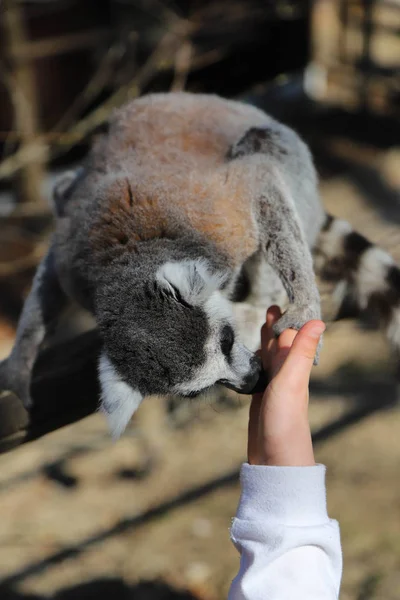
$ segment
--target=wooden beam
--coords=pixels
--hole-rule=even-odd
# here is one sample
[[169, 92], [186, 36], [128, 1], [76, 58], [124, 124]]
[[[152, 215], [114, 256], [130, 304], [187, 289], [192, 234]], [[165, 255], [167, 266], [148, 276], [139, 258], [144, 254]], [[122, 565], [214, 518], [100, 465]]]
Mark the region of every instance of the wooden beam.
[[24, 408], [16, 395], [8, 391], [0, 392], [0, 454], [28, 441], [33, 440], [61, 427], [79, 420], [95, 411], [98, 407], [99, 389], [97, 374], [97, 359], [100, 347], [100, 341], [97, 331], [91, 331], [66, 342], [43, 351], [39, 357], [34, 370], [31, 392], [33, 401], [33, 406], [29, 414]]

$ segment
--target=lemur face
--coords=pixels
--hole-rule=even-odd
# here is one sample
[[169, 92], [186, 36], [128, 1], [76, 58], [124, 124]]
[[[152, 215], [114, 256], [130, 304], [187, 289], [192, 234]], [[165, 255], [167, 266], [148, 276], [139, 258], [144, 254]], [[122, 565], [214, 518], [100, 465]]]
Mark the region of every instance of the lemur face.
[[169, 262], [160, 267], [154, 279], [137, 291], [123, 290], [118, 293], [110, 289], [112, 296], [104, 302], [107, 292], [99, 301], [99, 322], [105, 345], [100, 361], [99, 375], [102, 388], [102, 410], [106, 413], [112, 432], [116, 435], [120, 434], [144, 396], [154, 394], [193, 397], [207, 390], [217, 382], [242, 393], [250, 393], [260, 376], [260, 361], [236, 338], [230, 304], [220, 292], [223, 279], [220, 275], [211, 274], [202, 261]]

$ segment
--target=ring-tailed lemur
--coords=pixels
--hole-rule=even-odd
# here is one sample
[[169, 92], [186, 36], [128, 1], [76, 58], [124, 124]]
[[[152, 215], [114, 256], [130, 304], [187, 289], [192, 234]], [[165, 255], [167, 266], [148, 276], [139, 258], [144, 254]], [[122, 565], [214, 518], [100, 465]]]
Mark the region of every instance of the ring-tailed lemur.
[[54, 191], [55, 232], [47, 255], [40, 265], [20, 319], [15, 345], [9, 358], [0, 365], [0, 387], [14, 390], [28, 407], [31, 372], [40, 344], [70, 296], [94, 314], [104, 343], [98, 367], [102, 393], [101, 406], [115, 435], [120, 434], [145, 395], [153, 394], [194, 396], [218, 382], [244, 393], [251, 392], [260, 374], [260, 360], [238, 340], [231, 304], [247, 284], [250, 301], [269, 306], [272, 288], [277, 292], [274, 301], [285, 291], [289, 307], [275, 326], [276, 334], [289, 327], [299, 329], [307, 320], [320, 317], [320, 301], [313, 270], [312, 251], [316, 252], [318, 267], [322, 274], [345, 282], [361, 310], [372, 303], [379, 307], [395, 345], [400, 338], [399, 300], [400, 271], [387, 254], [353, 231], [348, 223], [327, 216], [319, 199], [316, 174], [309, 150], [295, 132], [254, 107], [214, 96], [183, 93], [145, 95], [116, 111], [105, 134], [98, 138], [82, 168], [64, 177]]

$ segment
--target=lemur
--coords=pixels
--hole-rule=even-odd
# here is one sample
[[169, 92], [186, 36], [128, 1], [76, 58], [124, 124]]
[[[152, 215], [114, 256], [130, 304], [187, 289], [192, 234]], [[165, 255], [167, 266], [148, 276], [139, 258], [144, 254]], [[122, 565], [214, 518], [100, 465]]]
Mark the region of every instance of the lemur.
[[31, 372], [41, 343], [70, 298], [95, 315], [103, 345], [99, 359], [100, 403], [115, 437], [121, 434], [144, 397], [151, 394], [197, 396], [218, 382], [242, 393], [250, 393], [261, 376], [259, 358], [240, 339], [234, 317], [235, 301], [250, 299], [255, 305], [267, 307], [272, 301], [287, 302], [287, 309], [274, 327], [277, 336], [286, 328], [298, 329], [308, 320], [320, 317], [320, 298], [315, 279], [312, 253], [319, 272], [344, 285], [361, 311], [372, 303], [378, 307], [390, 338], [397, 346], [400, 338], [400, 272], [390, 256], [354, 231], [347, 222], [326, 215], [319, 197], [317, 176], [308, 147], [294, 131], [253, 106], [215, 96], [185, 93], [167, 93], [146, 95], [118, 109], [108, 123], [108, 130], [97, 138], [82, 167], [63, 177], [54, 190], [55, 231], [47, 254], [39, 266], [18, 324], [15, 344], [9, 357], [0, 364], [0, 389], [12, 389], [29, 408]]

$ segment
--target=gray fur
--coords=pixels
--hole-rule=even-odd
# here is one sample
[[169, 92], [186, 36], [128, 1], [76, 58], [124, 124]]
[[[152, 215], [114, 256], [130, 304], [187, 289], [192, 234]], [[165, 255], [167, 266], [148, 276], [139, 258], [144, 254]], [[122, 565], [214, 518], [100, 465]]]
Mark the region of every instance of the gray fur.
[[[218, 382], [248, 393], [260, 372], [260, 363], [240, 341], [230, 299], [234, 297], [240, 278], [248, 279], [248, 300], [265, 310], [272, 299], [288, 308], [274, 329], [278, 335], [286, 327], [300, 328], [308, 319], [320, 317], [319, 296], [315, 281], [311, 253], [316, 246], [324, 261], [334, 261], [336, 249], [341, 254], [344, 248], [335, 241], [334, 228], [323, 234], [325, 214], [318, 195], [317, 178], [309, 150], [296, 133], [256, 108], [213, 96], [173, 93], [145, 96], [116, 111], [106, 134], [98, 137], [84, 165], [75, 173], [67, 175], [55, 188], [56, 229], [49, 254], [39, 268], [19, 323], [16, 343], [9, 359], [0, 364], [0, 388], [12, 388], [28, 405], [30, 376], [35, 357], [50, 325], [56, 319], [68, 296], [95, 315], [104, 344], [98, 372], [103, 390], [102, 405], [115, 435], [120, 433], [143, 397], [150, 394], [196, 395]], [[228, 356], [221, 350], [220, 333], [226, 325], [237, 330]], [[373, 293], [370, 283], [356, 280], [363, 301]], [[342, 277], [355, 279], [356, 275], [347, 268]], [[391, 328], [392, 338], [399, 328]]]
[[40, 264], [35, 276], [31, 290], [25, 303], [19, 321], [15, 343], [10, 356], [4, 361], [0, 363], [0, 389], [11, 389], [17, 394], [27, 408], [31, 405], [30, 388], [32, 369], [41, 344], [64, 309], [67, 299], [60, 286], [55, 266], [54, 249], [52, 244], [47, 254]]
[[[316, 285], [309, 242], [304, 233], [304, 229], [310, 229], [308, 218], [303, 229], [301, 219], [304, 212], [298, 212], [299, 208], [308, 208], [306, 203], [315, 202], [314, 222], [315, 230], [311, 232], [313, 239], [323, 221], [323, 214], [316, 191], [316, 183], [311, 159], [308, 150], [295, 134], [280, 124], [274, 124], [264, 128], [251, 128], [229, 153], [229, 158], [251, 161], [251, 166], [262, 170], [263, 184], [259, 192], [257, 218], [261, 226], [261, 245], [259, 253], [258, 268], [260, 272], [264, 268], [263, 262], [273, 267], [280, 279], [289, 299], [289, 305], [284, 315], [274, 327], [277, 336], [286, 328], [299, 329], [307, 320], [321, 318], [319, 293]], [[303, 197], [311, 181], [314, 185], [311, 196]], [[261, 161], [258, 166], [254, 158], [257, 154], [261, 156]], [[264, 156], [269, 156], [269, 164], [265, 164]], [[281, 176], [281, 171], [285, 172], [286, 177]], [[301, 179], [307, 181], [305, 186]], [[275, 165], [279, 163], [279, 171]], [[297, 199], [296, 205], [293, 198]]]
[[[105, 349], [109, 358], [126, 381], [134, 381], [136, 386], [143, 395], [156, 394], [168, 394], [174, 386], [180, 382], [191, 378], [193, 370], [200, 366], [205, 360], [204, 348], [208, 335], [208, 324], [202, 307], [192, 306], [190, 308], [183, 304], [157, 282], [155, 272], [141, 273], [135, 279], [134, 266], [129, 263], [120, 267], [109, 280], [105, 281], [96, 289], [95, 300], [95, 311], [100, 329], [105, 341]], [[157, 254], [157, 248], [148, 248], [140, 257], [141, 264], [145, 266], [147, 260], [149, 272], [152, 266], [152, 257]], [[167, 255], [168, 249], [164, 248], [162, 254]], [[147, 250], [151, 251], [151, 256], [147, 256]]]

